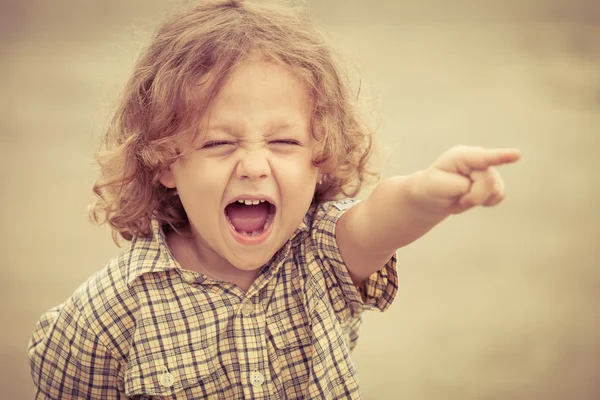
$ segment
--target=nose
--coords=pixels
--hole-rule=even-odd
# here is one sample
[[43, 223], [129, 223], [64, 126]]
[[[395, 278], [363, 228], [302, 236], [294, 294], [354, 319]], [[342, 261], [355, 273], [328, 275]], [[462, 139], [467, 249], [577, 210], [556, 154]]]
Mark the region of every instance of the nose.
[[240, 179], [249, 180], [261, 180], [267, 178], [270, 174], [270, 166], [264, 148], [249, 150], [245, 149], [244, 154], [238, 162], [236, 170], [237, 175]]

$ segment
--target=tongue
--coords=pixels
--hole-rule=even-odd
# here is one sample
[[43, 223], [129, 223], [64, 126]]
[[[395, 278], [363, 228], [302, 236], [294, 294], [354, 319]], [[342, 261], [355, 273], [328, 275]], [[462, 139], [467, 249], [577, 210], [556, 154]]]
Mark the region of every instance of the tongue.
[[268, 219], [270, 206], [266, 201], [257, 205], [246, 205], [239, 203], [234, 203], [227, 206], [226, 211], [231, 223], [237, 231], [249, 233], [262, 229], [265, 225]]

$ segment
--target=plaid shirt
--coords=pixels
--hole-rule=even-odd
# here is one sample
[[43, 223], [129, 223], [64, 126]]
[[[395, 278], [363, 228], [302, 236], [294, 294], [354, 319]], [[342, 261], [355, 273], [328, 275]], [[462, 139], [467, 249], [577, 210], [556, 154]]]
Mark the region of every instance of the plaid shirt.
[[169, 251], [163, 231], [155, 220], [152, 237], [134, 237], [131, 247], [84, 283], [67, 302], [48, 311], [38, 322], [29, 346], [29, 355], [36, 399], [120, 399], [131, 398], [146, 399], [156, 396], [167, 399], [356, 399], [360, 397], [355, 369], [349, 355], [356, 343], [363, 310], [368, 308], [386, 310], [397, 293], [396, 256], [382, 269], [371, 276], [359, 290], [354, 286], [339, 252], [334, 233], [337, 219], [353, 202], [326, 202], [311, 208], [295, 234], [278, 252], [245, 293], [235, 285], [214, 280], [195, 272], [182, 269]]

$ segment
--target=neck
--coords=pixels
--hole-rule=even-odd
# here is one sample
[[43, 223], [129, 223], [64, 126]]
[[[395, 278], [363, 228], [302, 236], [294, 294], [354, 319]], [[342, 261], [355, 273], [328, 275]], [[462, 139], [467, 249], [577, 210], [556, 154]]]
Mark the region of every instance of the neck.
[[240, 270], [205, 244], [201, 238], [180, 235], [175, 232], [170, 232], [167, 237], [168, 244], [175, 258], [181, 266], [185, 269], [198, 272], [209, 278], [234, 284], [239, 287], [245, 292], [249, 289], [259, 273], [261, 269], [249, 271]]

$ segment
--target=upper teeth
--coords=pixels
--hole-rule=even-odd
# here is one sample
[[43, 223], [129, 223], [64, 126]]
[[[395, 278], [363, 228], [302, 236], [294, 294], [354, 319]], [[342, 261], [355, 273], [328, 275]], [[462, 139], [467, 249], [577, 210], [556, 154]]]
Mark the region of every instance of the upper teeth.
[[236, 201], [239, 203], [241, 203], [247, 205], [259, 205], [257, 204], [262, 203], [266, 200], [248, 200], [241, 199]]

